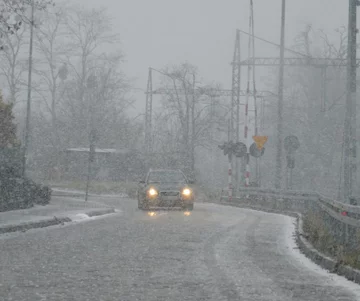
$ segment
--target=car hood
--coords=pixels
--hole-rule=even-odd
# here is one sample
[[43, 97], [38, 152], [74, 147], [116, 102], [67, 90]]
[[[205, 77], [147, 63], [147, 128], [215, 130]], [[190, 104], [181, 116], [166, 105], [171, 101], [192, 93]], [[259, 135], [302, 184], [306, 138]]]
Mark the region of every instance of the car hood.
[[185, 187], [187, 187], [187, 185], [183, 183], [155, 183], [153, 184], [149, 184], [148, 187], [153, 187], [157, 189], [159, 191], [179, 191]]

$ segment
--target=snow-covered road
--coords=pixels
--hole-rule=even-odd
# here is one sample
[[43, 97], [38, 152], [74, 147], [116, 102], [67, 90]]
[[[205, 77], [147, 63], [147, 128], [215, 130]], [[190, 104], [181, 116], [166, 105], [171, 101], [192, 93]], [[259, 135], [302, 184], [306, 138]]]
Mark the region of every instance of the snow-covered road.
[[146, 301], [157, 300], [247, 300], [252, 301], [263, 300], [286, 301], [293, 300], [316, 301], [333, 301], [360, 300], [360, 287], [340, 277], [326, 272], [309, 261], [297, 250], [292, 237], [294, 227], [292, 218], [284, 216], [211, 204], [198, 204], [189, 216], [180, 211], [160, 212], [151, 215], [136, 209], [136, 200], [108, 198], [100, 200], [121, 209], [121, 213], [92, 221], [16, 234], [0, 240], [0, 300], [52, 300], [56, 301], [67, 300], [142, 300]]

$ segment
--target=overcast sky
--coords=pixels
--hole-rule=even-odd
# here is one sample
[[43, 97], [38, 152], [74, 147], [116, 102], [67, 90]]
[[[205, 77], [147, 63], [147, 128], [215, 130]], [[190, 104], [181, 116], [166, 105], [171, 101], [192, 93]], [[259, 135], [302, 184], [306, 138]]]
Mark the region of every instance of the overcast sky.
[[[231, 88], [231, 72], [230, 63], [232, 59], [236, 27], [248, 32], [249, 4], [250, 0], [103, 0], [74, 0], [85, 6], [97, 8], [106, 7], [113, 20], [114, 31], [120, 34], [126, 59], [124, 70], [128, 76], [135, 78], [134, 87], [146, 89], [147, 71], [148, 66], [160, 69], [169, 64], [176, 64], [186, 61], [198, 66], [203, 83], [208, 83], [213, 81], [222, 83], [224, 88]], [[287, 0], [286, 15], [286, 45], [291, 46], [294, 36], [311, 23], [315, 29], [320, 28], [330, 32], [339, 27], [347, 24], [348, 0]], [[280, 28], [281, 0], [254, 0], [255, 34], [259, 36], [278, 43], [280, 39]], [[256, 47], [257, 55], [278, 56], [278, 48], [257, 42]], [[242, 34], [242, 59], [246, 58], [246, 49], [247, 37]], [[133, 94], [142, 101], [143, 94]]]

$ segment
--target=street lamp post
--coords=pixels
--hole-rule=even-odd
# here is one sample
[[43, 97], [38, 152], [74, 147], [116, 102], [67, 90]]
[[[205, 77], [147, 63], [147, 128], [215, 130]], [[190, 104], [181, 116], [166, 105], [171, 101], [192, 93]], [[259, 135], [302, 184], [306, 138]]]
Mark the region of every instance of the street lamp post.
[[[94, 161], [95, 157], [95, 148], [96, 134], [93, 123], [93, 116], [94, 112], [93, 111], [93, 92], [92, 94], [89, 98], [88, 96], [88, 118], [89, 140], [89, 151], [88, 162], [87, 179], [86, 183], [85, 200], [86, 202], [88, 199], [89, 189], [91, 180], [92, 166], [92, 162]], [[89, 90], [90, 86], [92, 88], [96, 88], [96, 78], [94, 75], [90, 75], [87, 81], [87, 86]]]
[[34, 13], [35, 5], [34, 0], [32, 0], [31, 3], [31, 9], [30, 30], [30, 34], [29, 55], [29, 59], [28, 82], [27, 104], [26, 113], [25, 137], [23, 153], [22, 172], [23, 177], [24, 177], [26, 173], [26, 169], [28, 150], [29, 146], [30, 134], [31, 130], [30, 129], [31, 105], [31, 97], [32, 75], [32, 69], [33, 47], [33, 42], [34, 20]]

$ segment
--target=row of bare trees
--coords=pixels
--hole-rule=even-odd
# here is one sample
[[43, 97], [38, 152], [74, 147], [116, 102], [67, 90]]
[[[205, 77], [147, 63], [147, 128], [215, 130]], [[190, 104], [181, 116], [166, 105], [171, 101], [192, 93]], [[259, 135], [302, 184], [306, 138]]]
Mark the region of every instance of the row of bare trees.
[[[101, 148], [122, 147], [135, 147], [139, 141], [133, 137], [139, 138], [142, 126], [130, 122], [125, 112], [132, 103], [132, 99], [128, 97], [130, 82], [121, 69], [123, 58], [119, 36], [113, 33], [111, 22], [105, 10], [90, 10], [58, 3], [56, 6], [48, 6], [44, 9], [37, 9], [35, 14], [34, 37], [33, 82], [32, 88], [31, 151], [33, 163], [37, 165], [36, 170], [48, 171], [57, 166], [59, 152], [70, 147], [88, 147], [91, 128], [96, 131], [96, 144]], [[23, 127], [24, 101], [27, 82], [28, 62], [29, 30], [30, 23], [25, 22], [15, 31], [4, 31], [2, 41], [4, 46], [0, 54], [0, 79], [2, 80], [7, 101], [12, 103], [18, 119], [20, 136]]]
[[[91, 10], [63, 5], [55, 6], [36, 10], [35, 27], [33, 81], [31, 153], [36, 166], [35, 170], [50, 171], [59, 165], [59, 152], [70, 147], [89, 147], [90, 130], [95, 130], [96, 145], [103, 148], [136, 148], [141, 151], [143, 130], [142, 125], [131, 121], [126, 114], [126, 110], [133, 102], [127, 95], [131, 83], [121, 71], [123, 55], [119, 46], [119, 36], [112, 33], [111, 21], [104, 10]], [[227, 101], [209, 95], [220, 88], [215, 85], [208, 86], [199, 93], [198, 70], [194, 65], [184, 63], [177, 66], [163, 68], [162, 88], [166, 92], [162, 95], [161, 110], [155, 112], [153, 137], [155, 152], [160, 154], [155, 165], [178, 166], [190, 173], [205, 162], [220, 141], [219, 135], [226, 131]], [[27, 86], [29, 29], [29, 22], [25, 22], [16, 31], [3, 35], [4, 48], [0, 55], [0, 75], [5, 87], [6, 100], [13, 105], [17, 114], [20, 134], [22, 127], [25, 94]], [[209, 156], [204, 155], [208, 151]]]
[[[284, 135], [297, 135], [302, 145], [295, 155], [296, 163], [294, 171], [293, 189], [302, 190], [319, 190], [326, 194], [338, 198], [341, 194], [343, 151], [344, 109], [346, 86], [346, 68], [342, 66], [315, 67], [311, 66], [304, 67], [287, 67], [286, 72], [285, 92], [286, 98], [284, 106]], [[317, 58], [336, 59], [346, 60], [347, 38], [346, 28], [340, 28], [330, 33], [307, 26], [294, 40], [294, 49], [311, 57]], [[268, 114], [266, 122], [268, 126], [268, 133], [270, 137], [276, 135], [276, 107], [275, 103], [268, 103]], [[270, 187], [273, 183], [272, 179], [275, 166], [271, 163], [267, 163], [267, 168], [263, 169]], [[262, 161], [265, 167], [265, 159], [275, 158], [275, 146], [270, 138], [269, 143], [270, 148]], [[283, 164], [285, 171], [286, 163], [285, 154]]]

